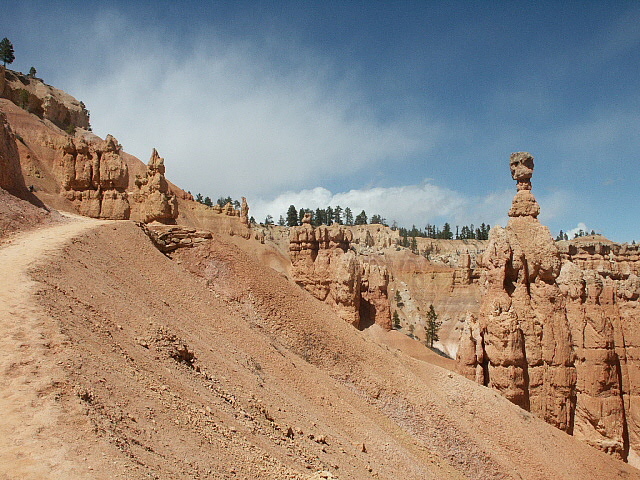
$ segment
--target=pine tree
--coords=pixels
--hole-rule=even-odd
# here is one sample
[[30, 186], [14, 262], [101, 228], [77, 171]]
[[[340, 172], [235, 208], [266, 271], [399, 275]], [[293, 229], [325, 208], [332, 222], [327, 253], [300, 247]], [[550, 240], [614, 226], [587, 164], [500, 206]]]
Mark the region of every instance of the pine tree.
[[396, 329], [400, 329], [401, 325], [400, 326], [400, 321], [399, 316], [397, 311], [394, 311], [393, 318], [392, 316], [393, 322], [393, 328]]
[[417, 241], [415, 236], [414, 235], [411, 239], [410, 247], [411, 251], [415, 254], [418, 254], [418, 250]]
[[218, 204], [218, 206], [222, 207], [226, 206], [227, 203], [232, 203], [233, 205], [233, 201], [232, 198], [228, 196], [229, 197], [219, 197], [216, 203]]
[[343, 209], [339, 206], [339, 205], [335, 207], [334, 211], [334, 215], [333, 219], [336, 223], [341, 224], [343, 223], [342, 216]]
[[315, 212], [314, 218], [312, 222], [314, 226], [317, 226], [322, 225], [326, 223], [326, 211], [323, 209], [317, 208]]
[[370, 222], [371, 224], [375, 224], [386, 225], [386, 219], [382, 217], [378, 214], [374, 214], [371, 218]]
[[286, 222], [287, 226], [291, 227], [294, 226], [298, 226], [298, 213], [295, 206], [291, 204], [287, 212], [287, 217]]
[[303, 223], [303, 219], [306, 212], [307, 211], [303, 208], [302, 207], [299, 211], [298, 218], [299, 225], [302, 225]]
[[451, 239], [453, 238], [453, 234], [451, 231], [450, 225], [449, 223], [445, 223], [442, 231], [441, 238], [446, 239]]
[[204, 198], [204, 202], [203, 203], [207, 206], [212, 207], [213, 205], [213, 203], [210, 197], [209, 198], [208, 196]]
[[286, 223], [284, 217], [281, 215], [280, 215], [278, 223], [279, 226], [285, 226]]
[[12, 44], [9, 39], [5, 37], [0, 42], [0, 59], [3, 61], [5, 68], [8, 62], [10, 65], [15, 60], [14, 49]]
[[355, 221], [355, 225], [366, 225], [368, 222], [367, 216], [364, 210], [362, 210], [361, 213], [356, 216]]
[[328, 206], [325, 211], [325, 224], [330, 226], [333, 222], [334, 218], [334, 211], [332, 207]]
[[431, 303], [427, 317], [426, 334], [427, 338], [426, 339], [430, 348], [433, 348], [433, 343], [439, 340], [438, 332], [442, 322], [438, 321], [438, 317], [432, 304]]
[[345, 217], [345, 224], [350, 226], [354, 224], [354, 219], [352, 211], [349, 207], [346, 207], [344, 211]]
[[403, 301], [402, 303], [402, 298], [398, 289], [396, 291], [394, 299], [396, 303], [397, 306], [400, 307], [404, 306]]
[[37, 72], [35, 68], [35, 67], [32, 66], [29, 71], [28, 76], [32, 78], [35, 78]]
[[265, 225], [273, 225], [273, 219], [272, 215], [267, 215], [264, 222]]
[[203, 203], [203, 197], [201, 193], [197, 193], [196, 198], [195, 196], [195, 201], [199, 203]]

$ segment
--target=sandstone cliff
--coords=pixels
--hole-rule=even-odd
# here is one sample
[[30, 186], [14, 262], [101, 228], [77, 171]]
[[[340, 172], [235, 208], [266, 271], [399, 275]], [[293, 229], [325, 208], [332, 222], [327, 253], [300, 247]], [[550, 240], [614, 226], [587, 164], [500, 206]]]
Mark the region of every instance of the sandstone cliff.
[[[54, 122], [27, 107], [23, 108], [11, 100], [14, 80], [21, 82], [14, 72], [7, 71], [5, 80], [0, 86], [10, 99], [0, 98], [0, 114], [6, 116], [6, 122], [0, 132], [0, 161], [3, 165], [0, 182], [6, 185], [22, 184], [24, 196], [28, 194], [27, 185], [40, 201], [56, 209], [75, 212], [95, 218], [116, 219], [129, 219], [145, 222], [158, 221], [167, 224], [177, 223], [193, 228], [249, 238], [254, 235], [248, 221], [249, 206], [244, 198], [239, 210], [230, 205], [212, 208], [195, 202], [192, 195], [166, 180], [164, 159], [154, 150], [147, 166], [134, 156], [127, 154], [115, 138], [109, 135], [104, 140], [88, 131], [88, 122], [75, 122], [80, 128], [73, 135], [63, 130]], [[59, 99], [71, 113], [80, 102], [65, 93], [44, 85], [41, 81], [24, 77], [24, 82], [40, 85], [38, 92], [43, 88]]]
[[635, 356], [639, 293], [637, 249], [626, 246], [614, 246], [604, 241], [561, 242], [559, 250], [548, 229], [537, 221], [539, 206], [530, 191], [534, 157], [522, 152], [511, 156], [512, 177], [518, 182], [518, 190], [509, 213], [510, 219], [506, 228], [493, 227], [488, 247], [478, 262], [485, 270], [481, 279], [483, 298], [478, 317], [470, 314], [465, 325], [458, 353], [458, 370], [466, 376], [498, 390], [513, 402], [561, 429], [618, 458], [628, 459], [630, 450], [639, 448], [638, 419], [637, 361]]
[[302, 226], [290, 227], [290, 252], [293, 280], [319, 299], [331, 305], [341, 318], [358, 328], [362, 328], [376, 323], [387, 329], [391, 328], [389, 304], [387, 292], [389, 277], [386, 267], [369, 263], [349, 248], [353, 238], [351, 230], [338, 225], [313, 227], [310, 223], [310, 216], [306, 215]]

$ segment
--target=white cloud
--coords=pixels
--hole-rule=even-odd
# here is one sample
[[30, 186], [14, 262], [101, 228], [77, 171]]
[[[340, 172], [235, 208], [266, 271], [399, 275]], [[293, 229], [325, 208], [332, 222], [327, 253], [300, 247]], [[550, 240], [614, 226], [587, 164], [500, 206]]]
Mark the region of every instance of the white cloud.
[[438, 224], [448, 222], [453, 226], [486, 223], [493, 225], [498, 224], [505, 225], [506, 215], [514, 192], [494, 193], [481, 198], [468, 197], [458, 192], [437, 186], [425, 181], [421, 184], [386, 188], [381, 187], [353, 190], [347, 192], [333, 193], [326, 188], [318, 187], [313, 189], [283, 193], [272, 199], [249, 199], [250, 213], [258, 222], [263, 221], [268, 213], [277, 220], [281, 214], [285, 219], [288, 207], [293, 204], [297, 209], [304, 208], [316, 209], [331, 206], [350, 207], [356, 216], [363, 209], [369, 217], [374, 214], [379, 214], [389, 222], [397, 221], [399, 225], [409, 227], [414, 224], [421, 229], [428, 223]]
[[575, 235], [581, 231], [586, 232], [590, 232], [585, 223], [581, 222], [579, 222], [575, 228], [571, 229], [566, 232], [569, 239], [573, 239]]
[[91, 110], [93, 129], [102, 137], [111, 132], [128, 151], [145, 161], [154, 146], [165, 159], [168, 178], [186, 189], [212, 196], [253, 194], [265, 195], [282, 190], [322, 183], [327, 179], [357, 174], [391, 158], [399, 160], [408, 155], [422, 154], [429, 149], [438, 130], [426, 125], [423, 119], [381, 120], [373, 107], [367, 104], [354, 81], [332, 69], [331, 63], [313, 53], [282, 45], [259, 46], [229, 42], [211, 35], [194, 40], [190, 51], [177, 49], [154, 33], [130, 29], [125, 19], [110, 16], [108, 29], [100, 20], [94, 26], [95, 36], [89, 51], [80, 52], [87, 71], [95, 57], [99, 59], [99, 75], [78, 74], [73, 91]]

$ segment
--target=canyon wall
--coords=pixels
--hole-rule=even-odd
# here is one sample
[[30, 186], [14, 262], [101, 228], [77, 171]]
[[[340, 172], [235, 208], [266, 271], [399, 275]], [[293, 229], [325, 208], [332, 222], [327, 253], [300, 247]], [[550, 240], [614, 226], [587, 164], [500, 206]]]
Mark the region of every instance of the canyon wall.
[[469, 314], [464, 327], [457, 358], [460, 373], [500, 392], [514, 403], [544, 419], [549, 423], [620, 459], [635, 461], [635, 451], [639, 449], [638, 380], [638, 329], [640, 285], [638, 281], [638, 252], [636, 246], [617, 246], [603, 239], [555, 243], [547, 227], [538, 222], [539, 207], [531, 191], [533, 157], [522, 151], [511, 156], [511, 172], [519, 187], [509, 214], [507, 228], [493, 227], [486, 251], [477, 261], [484, 270], [480, 282], [483, 295], [478, 315]]
[[368, 263], [365, 256], [359, 256], [349, 247], [353, 239], [353, 234], [350, 229], [338, 225], [313, 227], [310, 223], [310, 216], [306, 215], [301, 226], [291, 227], [289, 248], [292, 268], [291, 272], [293, 280], [320, 300], [330, 304], [341, 318], [358, 328], [364, 328], [376, 322], [388, 331], [391, 327], [391, 322], [388, 295], [389, 274], [384, 266]]
[[0, 99], [0, 183], [18, 195], [15, 185], [22, 189], [21, 197], [27, 197], [30, 189], [40, 201], [56, 209], [75, 212], [95, 218], [116, 219], [130, 219], [143, 222], [179, 223], [196, 229], [244, 237], [261, 236], [251, 231], [248, 219], [249, 208], [245, 198], [237, 210], [231, 205], [209, 207], [194, 201], [192, 195], [174, 185], [165, 178], [165, 161], [154, 148], [149, 162], [145, 164], [135, 157], [126, 153], [116, 139], [109, 135], [104, 140], [88, 131], [88, 113], [85, 122], [74, 121], [79, 128], [73, 133], [65, 132], [44, 114], [26, 105], [14, 94], [17, 87], [14, 82], [34, 87], [28, 91], [43, 103], [46, 95], [55, 94], [72, 119], [81, 114], [80, 102], [63, 92], [44, 85], [40, 80], [22, 76], [8, 70], [0, 73], [0, 90], [6, 98]]

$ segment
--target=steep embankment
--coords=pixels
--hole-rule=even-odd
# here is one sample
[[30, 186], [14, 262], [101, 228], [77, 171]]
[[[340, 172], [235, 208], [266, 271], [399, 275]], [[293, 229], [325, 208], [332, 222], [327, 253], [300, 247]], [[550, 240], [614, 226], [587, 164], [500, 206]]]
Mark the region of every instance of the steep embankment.
[[[83, 438], [82, 432], [89, 434], [91, 427], [85, 416], [66, 402], [61, 402], [60, 392], [70, 392], [72, 387], [67, 381], [62, 364], [67, 357], [65, 353], [65, 340], [56, 321], [46, 316], [33, 294], [37, 283], [30, 279], [28, 273], [36, 261], [46, 261], [47, 256], [80, 232], [94, 227], [98, 222], [89, 220], [62, 221], [52, 226], [13, 236], [0, 249], [0, 264], [2, 268], [0, 279], [0, 408], [3, 416], [0, 425], [0, 452], [1, 478], [80, 478], [87, 475], [89, 467], [98, 466], [107, 472], [111, 462], [96, 458], [97, 452], [91, 453], [91, 447], [101, 448], [98, 438]], [[78, 459], [92, 455], [92, 463], [82, 466]], [[103, 474], [95, 478], [109, 478]]]
[[[399, 472], [407, 478], [637, 478], [637, 471], [580, 443], [516, 407], [498, 395], [456, 375], [379, 346], [335, 316], [332, 309], [220, 237], [207, 246], [179, 253], [173, 262], [153, 248], [144, 234], [131, 222], [112, 222], [75, 238], [33, 274], [40, 281], [33, 303], [34, 338], [3, 334], [18, 342], [5, 348], [8, 355], [31, 351], [39, 363], [21, 363], [16, 355], [14, 378], [23, 378], [25, 399], [37, 392], [38, 401], [25, 401], [26, 414], [39, 412], [39, 401], [54, 405], [58, 412], [36, 438], [49, 444], [22, 443], [21, 451], [3, 450], [17, 475], [30, 465], [32, 477], [50, 468], [50, 477], [99, 478], [156, 476], [160, 478], [307, 478], [313, 471], [328, 470], [340, 478], [396, 478]], [[23, 375], [34, 369], [50, 382], [43, 388]], [[4, 313], [4, 329], [16, 324]], [[35, 236], [44, 248], [53, 239]]]

